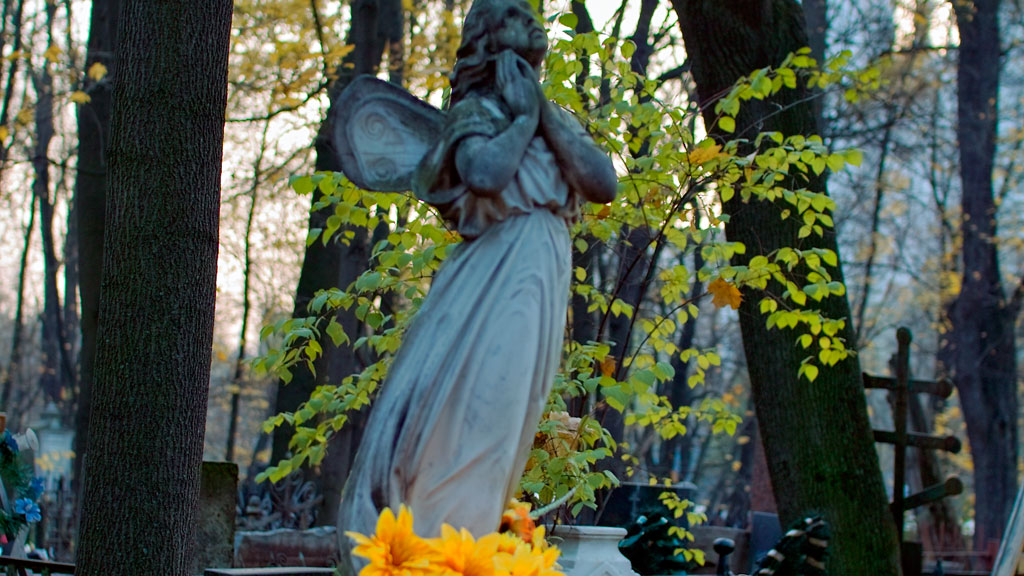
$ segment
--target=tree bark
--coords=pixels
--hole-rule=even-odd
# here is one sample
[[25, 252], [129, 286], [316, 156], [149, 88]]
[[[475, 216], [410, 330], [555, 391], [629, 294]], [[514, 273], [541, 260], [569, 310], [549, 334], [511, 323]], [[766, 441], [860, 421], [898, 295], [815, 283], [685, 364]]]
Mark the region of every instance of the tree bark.
[[1017, 427], [1016, 354], [1014, 335], [1015, 315], [1002, 287], [997, 248], [996, 206], [992, 176], [996, 147], [1000, 61], [999, 0], [975, 0], [953, 3], [960, 35], [958, 74], [958, 128], [962, 195], [961, 204], [962, 278], [960, 291], [949, 310], [952, 327], [945, 366], [958, 390], [973, 458], [975, 497], [975, 548], [984, 550], [989, 540], [1000, 540], [1017, 491], [1018, 433]]
[[109, 76], [98, 81], [85, 76], [82, 87], [90, 96], [92, 101], [78, 107], [78, 128], [79, 140], [77, 170], [73, 203], [77, 219], [79, 262], [79, 292], [81, 299], [80, 379], [75, 420], [74, 450], [76, 454], [72, 476], [72, 489], [76, 496], [80, 496], [82, 464], [88, 452], [89, 417], [96, 350], [105, 221], [105, 203], [109, 186], [108, 175], [107, 149], [110, 137], [111, 87], [110, 79], [116, 72], [115, 54], [117, 47], [120, 0], [93, 0], [85, 69], [89, 70], [96, 62], [105, 65]]
[[118, 48], [111, 123], [110, 174], [95, 377], [77, 573], [85, 576], [158, 574], [188, 576], [192, 568], [212, 346], [217, 262], [221, 163], [227, 89], [227, 65], [232, 7], [230, 0], [199, 2], [126, 0], [120, 14], [121, 42]]
[[[822, 372], [814, 383], [798, 380], [797, 373], [805, 352], [796, 345], [797, 331], [768, 330], [758, 307], [760, 294], [747, 289], [739, 313], [753, 397], [782, 523], [787, 524], [811, 512], [822, 514], [835, 530], [829, 563], [831, 573], [900, 574], [899, 545], [872, 439], [857, 359], [853, 357]], [[715, 126], [714, 98], [727, 92], [736, 79], [759, 68], [780, 63], [787, 54], [807, 45], [803, 12], [794, 0], [764, 0], [757, 2], [734, 0], [674, 0], [706, 124]], [[818, 247], [838, 251], [833, 231], [822, 237], [798, 238], [799, 222], [780, 219], [781, 207], [755, 199], [745, 204], [738, 194], [723, 207], [730, 218], [725, 230], [730, 241], [742, 242], [748, 250], [734, 262], [740, 265], [783, 246]], [[756, 132], [776, 130], [788, 135], [815, 133], [817, 118], [807, 90], [783, 90], [769, 101], [745, 102], [736, 123], [736, 134], [753, 139]], [[820, 302], [821, 313], [832, 318], [850, 318], [850, 309], [846, 297], [831, 297]], [[793, 184], [824, 193], [824, 178]], [[852, 346], [853, 336], [849, 321], [841, 336]], [[771, 284], [768, 289], [781, 295], [783, 287]], [[834, 270], [834, 279], [842, 281], [841, 269]]]

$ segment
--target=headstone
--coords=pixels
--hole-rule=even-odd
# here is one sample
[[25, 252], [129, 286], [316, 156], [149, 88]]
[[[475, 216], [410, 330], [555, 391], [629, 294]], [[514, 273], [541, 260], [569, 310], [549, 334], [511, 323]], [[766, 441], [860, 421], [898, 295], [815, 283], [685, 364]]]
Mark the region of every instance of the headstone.
[[233, 562], [238, 475], [238, 465], [228, 462], [207, 462], [202, 462], [197, 536], [196, 557], [193, 574], [199, 574], [206, 568], [231, 567]]
[[234, 566], [238, 568], [249, 568], [279, 566], [297, 566], [330, 567], [335, 566], [339, 560], [338, 539], [335, 527], [317, 527], [305, 530], [287, 529], [280, 529], [265, 531], [241, 531], [236, 534], [235, 557]]
[[754, 511], [752, 515], [752, 522], [750, 542], [750, 552], [749, 565], [745, 567], [745, 571], [752, 570], [753, 566], [763, 558], [775, 545], [783, 535], [780, 521], [777, 515], [773, 513], [760, 512]]

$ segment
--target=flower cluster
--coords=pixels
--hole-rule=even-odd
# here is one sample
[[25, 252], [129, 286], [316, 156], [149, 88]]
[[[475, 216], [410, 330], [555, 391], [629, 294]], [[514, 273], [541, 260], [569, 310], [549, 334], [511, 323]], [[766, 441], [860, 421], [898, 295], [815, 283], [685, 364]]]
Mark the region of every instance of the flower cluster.
[[352, 532], [345, 533], [356, 543], [353, 554], [367, 559], [369, 563], [360, 571], [360, 576], [563, 576], [557, 565], [559, 550], [544, 541], [544, 527], [535, 527], [528, 514], [528, 508], [518, 505], [504, 515], [502, 526], [509, 531], [489, 534], [476, 540], [467, 530], [444, 525], [440, 538], [422, 539], [413, 532], [413, 514], [403, 505], [400, 509], [397, 518], [390, 509], [385, 509], [378, 519], [375, 536], [368, 536]]
[[[13, 511], [0, 510], [0, 543], [17, 536], [28, 524], [40, 521], [42, 516], [40, 507], [37, 503], [45, 487], [44, 478], [33, 477], [33, 468], [21, 460], [19, 442], [9, 430], [4, 430], [0, 435], [0, 479], [14, 497]], [[30, 434], [28, 446], [32, 447], [32, 438]]]

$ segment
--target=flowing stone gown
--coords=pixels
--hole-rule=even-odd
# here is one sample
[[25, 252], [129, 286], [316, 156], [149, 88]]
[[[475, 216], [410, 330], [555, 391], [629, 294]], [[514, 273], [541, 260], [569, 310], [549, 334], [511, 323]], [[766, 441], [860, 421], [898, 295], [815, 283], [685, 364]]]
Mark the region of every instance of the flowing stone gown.
[[[409, 505], [415, 516], [415, 531], [423, 537], [437, 536], [443, 523], [470, 530], [476, 537], [496, 530], [504, 507], [516, 489], [561, 356], [571, 266], [570, 243], [566, 221], [574, 215], [577, 205], [576, 195], [565, 182], [544, 138], [534, 136], [511, 183], [496, 197], [477, 196], [464, 188], [454, 167], [454, 148], [466, 134], [497, 134], [509, 121], [499, 104], [485, 97], [469, 97], [450, 110], [446, 131], [431, 159], [425, 160], [429, 188], [416, 194], [439, 206], [467, 240], [445, 261], [407, 334], [373, 408], [352, 472], [343, 492], [338, 528], [372, 534], [381, 509]], [[585, 131], [573, 119], [572, 130]]]

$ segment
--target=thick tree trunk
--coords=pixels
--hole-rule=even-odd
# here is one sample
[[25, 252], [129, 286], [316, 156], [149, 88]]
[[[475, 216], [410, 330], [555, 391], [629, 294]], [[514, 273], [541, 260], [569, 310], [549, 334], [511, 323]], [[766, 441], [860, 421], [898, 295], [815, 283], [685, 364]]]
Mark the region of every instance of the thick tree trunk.
[[227, 85], [227, 64], [232, 6], [230, 0], [200, 2], [127, 0], [123, 5], [111, 121], [110, 170], [98, 340], [86, 474], [77, 573], [86, 576], [189, 575], [192, 569], [213, 333], [218, 238], [221, 164]]
[[[804, 352], [795, 344], [798, 333], [788, 330], [768, 330], [758, 307], [760, 295], [747, 289], [739, 313], [754, 402], [777, 501], [783, 524], [810, 513], [822, 513], [835, 529], [829, 564], [830, 573], [886, 575], [900, 574], [899, 547], [870, 430], [858, 363], [854, 356], [832, 368], [825, 369], [813, 383], [796, 378]], [[794, 0], [765, 0], [753, 3], [739, 0], [672, 0], [679, 19], [707, 125], [714, 125], [714, 97], [726, 92], [734, 81], [758, 68], [777, 64], [790, 52], [807, 45], [803, 12]], [[729, 240], [743, 242], [748, 250], [734, 262], [745, 266], [753, 256], [766, 255], [783, 246], [817, 247], [838, 251], [834, 234], [798, 239], [799, 222], [780, 219], [780, 207], [761, 201], [743, 202], [738, 194], [723, 207], [730, 218], [726, 230]], [[782, 91], [769, 102], [746, 102], [737, 121], [736, 133], [751, 138], [759, 131], [777, 130], [789, 135], [814, 133], [817, 119], [807, 91]], [[850, 309], [846, 297], [825, 298], [818, 308], [829, 318], [850, 318]], [[823, 193], [824, 179], [798, 184]], [[852, 346], [854, 337], [848, 322], [842, 337]], [[834, 279], [842, 281], [841, 270], [834, 270]], [[769, 290], [783, 292], [780, 286], [770, 285]]]
[[961, 207], [962, 277], [960, 292], [951, 307], [952, 332], [948, 335], [950, 354], [945, 363], [958, 390], [968, 434], [973, 462], [975, 495], [975, 547], [983, 550], [989, 540], [999, 540], [1006, 525], [1017, 489], [1018, 435], [1017, 427], [1016, 354], [1014, 335], [1015, 319], [1003, 290], [998, 261], [996, 219], [997, 208], [993, 192], [992, 172], [995, 158], [1000, 67], [999, 0], [976, 0], [972, 2], [953, 2], [960, 35], [958, 74], [958, 132], [962, 193]]
[[82, 88], [91, 96], [91, 102], [78, 106], [78, 124], [79, 144], [74, 199], [78, 239], [79, 261], [79, 286], [81, 301], [80, 383], [76, 411], [74, 448], [76, 455], [72, 477], [72, 489], [77, 496], [81, 494], [81, 466], [88, 452], [89, 418], [96, 349], [105, 220], [105, 203], [109, 186], [107, 152], [110, 136], [111, 90], [110, 78], [116, 73], [115, 56], [117, 46], [120, 0], [93, 0], [85, 70], [89, 70], [97, 62], [108, 69], [108, 76], [99, 81], [86, 77]]

